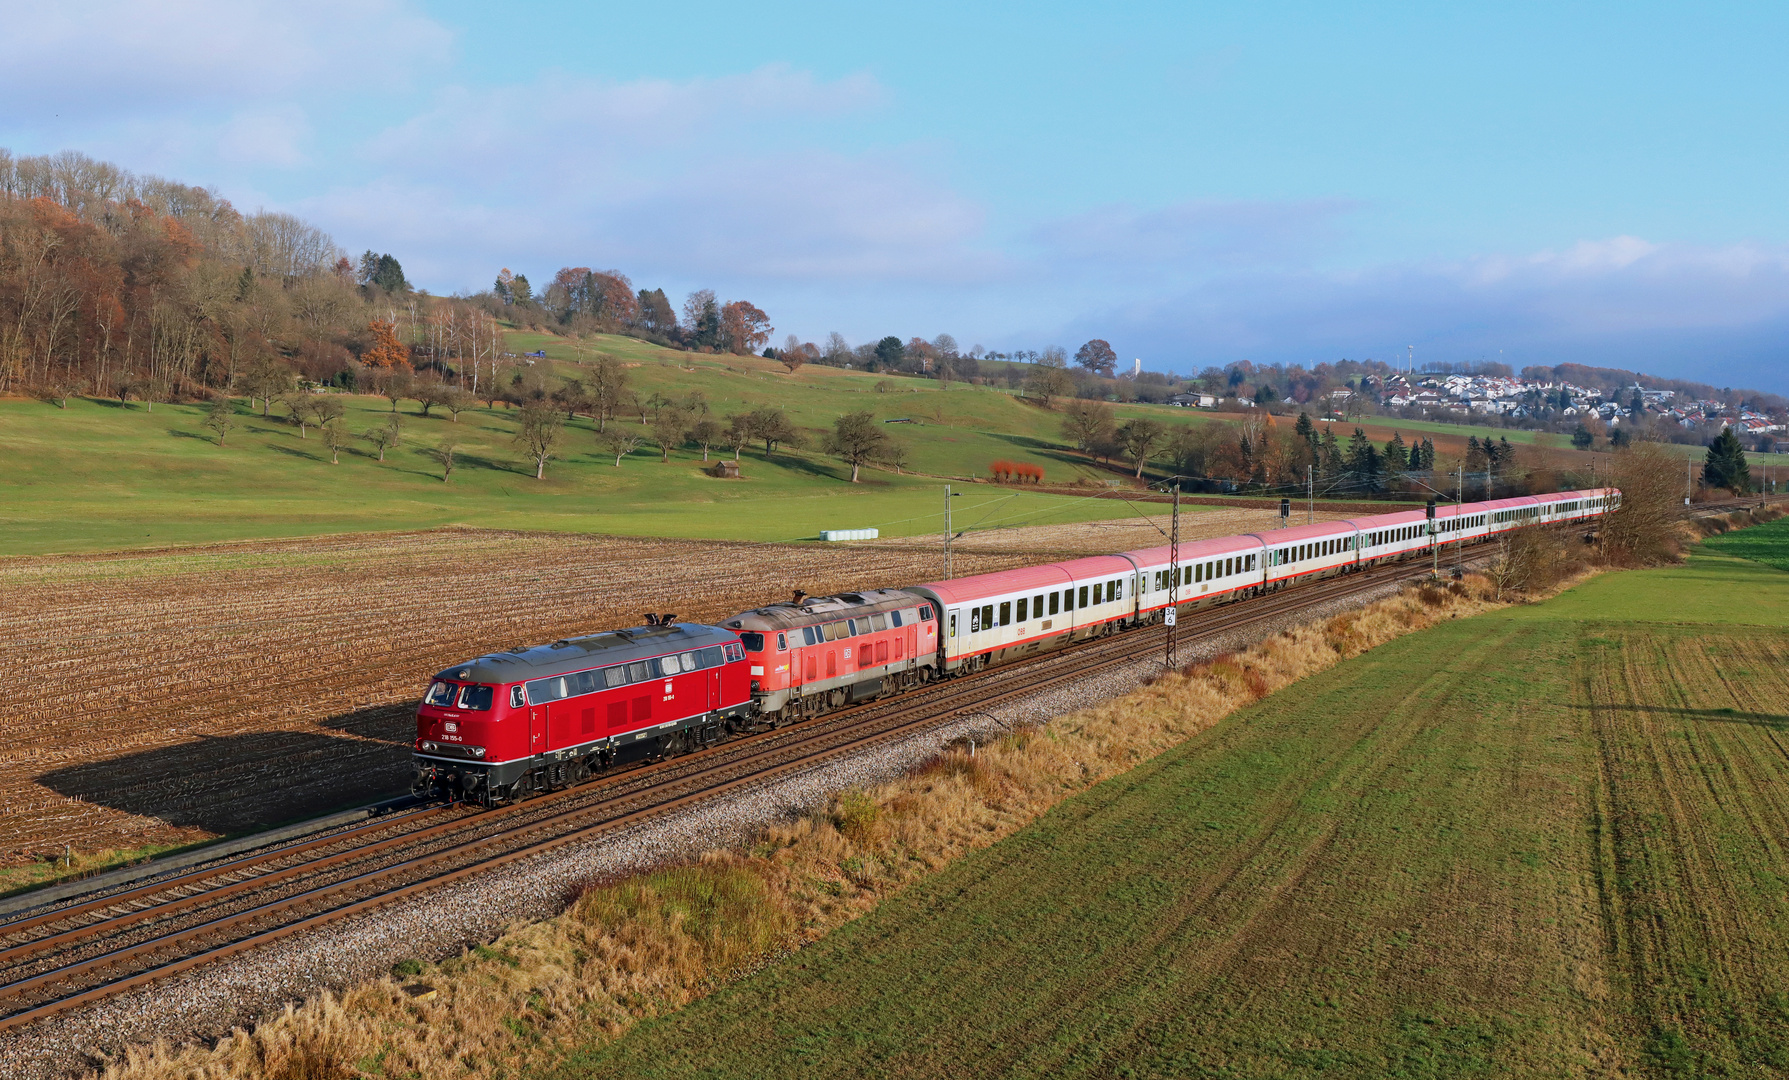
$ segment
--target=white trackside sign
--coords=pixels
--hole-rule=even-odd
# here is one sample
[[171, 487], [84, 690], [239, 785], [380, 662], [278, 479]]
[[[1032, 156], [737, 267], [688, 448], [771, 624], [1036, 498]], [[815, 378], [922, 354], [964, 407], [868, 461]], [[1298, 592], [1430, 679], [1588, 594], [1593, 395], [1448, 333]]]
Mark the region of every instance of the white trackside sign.
[[1171, 606], [1165, 609], [1165, 615], [1164, 619], [1165, 625], [1171, 627], [1177, 625], [1177, 608]]

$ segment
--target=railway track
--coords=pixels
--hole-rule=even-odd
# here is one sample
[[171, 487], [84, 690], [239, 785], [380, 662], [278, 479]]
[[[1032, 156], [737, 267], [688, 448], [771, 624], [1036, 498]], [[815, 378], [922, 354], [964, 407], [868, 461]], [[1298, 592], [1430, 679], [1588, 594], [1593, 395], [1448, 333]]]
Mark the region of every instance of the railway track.
[[[810, 769], [839, 756], [920, 733], [930, 727], [1137, 661], [1162, 648], [1164, 628], [1150, 625], [884, 701], [876, 701], [609, 776], [493, 812], [439, 805], [192, 870], [177, 876], [75, 900], [0, 924], [0, 1031], [16, 1029], [151, 983], [543, 853], [564, 844], [641, 822], [735, 790]], [[1244, 628], [1427, 573], [1425, 562], [1388, 565], [1183, 617], [1178, 631], [1183, 641]]]

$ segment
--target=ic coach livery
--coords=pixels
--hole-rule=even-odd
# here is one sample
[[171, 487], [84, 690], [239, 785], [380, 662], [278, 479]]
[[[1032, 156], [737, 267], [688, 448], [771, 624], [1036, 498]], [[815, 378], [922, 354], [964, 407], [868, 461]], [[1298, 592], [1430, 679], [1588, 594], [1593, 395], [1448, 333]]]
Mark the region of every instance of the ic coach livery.
[[1383, 562], [1428, 554], [1434, 547], [1474, 543], [1514, 529], [1596, 519], [1618, 507], [1620, 491], [1604, 488], [1436, 508], [1434, 518], [1418, 510], [1186, 543], [1174, 563], [1166, 546], [891, 589], [873, 589], [779, 602], [742, 613], [717, 626], [676, 623], [673, 616], [648, 616], [648, 624], [483, 656], [437, 673], [418, 710], [416, 789], [489, 806], [571, 784], [618, 762], [684, 753], [756, 726], [778, 726], [959, 674], [1161, 620], [1172, 590], [1179, 609], [1192, 609], [1259, 596], [1300, 580], [1340, 575]]

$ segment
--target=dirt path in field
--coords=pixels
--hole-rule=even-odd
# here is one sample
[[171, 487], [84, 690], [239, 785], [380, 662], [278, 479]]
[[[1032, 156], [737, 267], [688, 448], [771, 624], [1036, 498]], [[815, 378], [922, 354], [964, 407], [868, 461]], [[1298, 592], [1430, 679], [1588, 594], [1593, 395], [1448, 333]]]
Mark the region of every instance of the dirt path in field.
[[[493, 650], [641, 621], [643, 611], [675, 612], [684, 620], [715, 620], [802, 588], [812, 594], [911, 583], [938, 577], [938, 554], [921, 548], [737, 544], [456, 530], [234, 544], [158, 552], [0, 560], [0, 730], [0, 866], [73, 848], [86, 851], [186, 842], [252, 829], [382, 797], [408, 787], [413, 704], [429, 675], [453, 662]], [[1008, 568], [1039, 557], [1015, 550], [958, 553], [958, 573]]]

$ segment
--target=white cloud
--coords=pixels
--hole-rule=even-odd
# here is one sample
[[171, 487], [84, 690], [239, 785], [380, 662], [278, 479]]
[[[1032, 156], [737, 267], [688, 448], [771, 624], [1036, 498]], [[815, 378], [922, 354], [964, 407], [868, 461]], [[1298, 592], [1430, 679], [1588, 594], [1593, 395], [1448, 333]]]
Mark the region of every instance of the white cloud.
[[0, 91], [18, 120], [44, 121], [44, 113], [58, 114], [63, 125], [82, 118], [116, 119], [134, 114], [288, 95], [332, 94], [405, 85], [420, 62], [443, 59], [452, 44], [449, 32], [402, 0], [307, 0], [301, 4], [264, 0], [101, 0], [83, 4], [41, 5], [15, 15], [0, 41]]
[[1244, 200], [1194, 200], [1147, 211], [1124, 203], [1104, 206], [1040, 225], [1029, 234], [1042, 259], [1055, 264], [1080, 263], [1106, 271], [1120, 267], [1154, 274], [1166, 267], [1183, 271], [1308, 260], [1320, 250], [1334, 245], [1341, 219], [1359, 208], [1357, 203], [1342, 198], [1292, 201]]
[[294, 105], [276, 108], [249, 110], [236, 114], [225, 123], [217, 139], [217, 151], [227, 161], [241, 165], [291, 168], [304, 164], [308, 159], [300, 146], [310, 135], [310, 124], [303, 110]]
[[[679, 82], [655, 79], [621, 83], [554, 76], [489, 92], [448, 90], [431, 109], [370, 139], [364, 154], [382, 174], [376, 180], [332, 192], [304, 206], [337, 233], [363, 235], [420, 256], [419, 265], [450, 267], [472, 244], [488, 262], [618, 266], [638, 274], [727, 281], [964, 280], [993, 274], [1001, 261], [976, 246], [984, 227], [982, 208], [919, 170], [899, 152], [842, 153], [821, 149], [824, 128], [880, 107], [886, 95], [871, 77], [859, 74], [828, 82], [779, 64], [739, 75]], [[464, 287], [483, 287], [483, 267], [470, 282], [463, 270], [451, 278]]]

